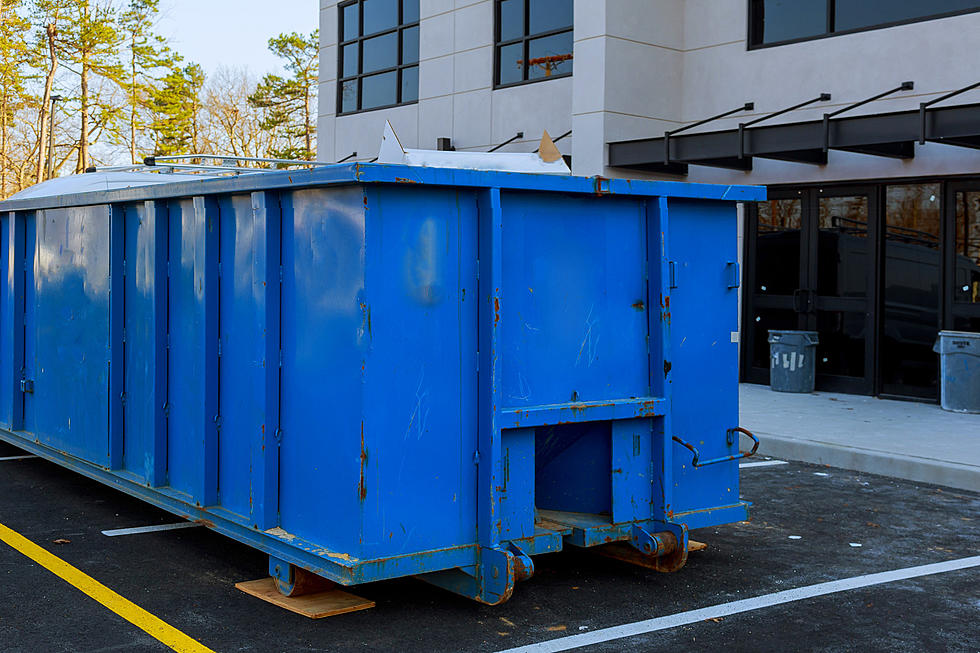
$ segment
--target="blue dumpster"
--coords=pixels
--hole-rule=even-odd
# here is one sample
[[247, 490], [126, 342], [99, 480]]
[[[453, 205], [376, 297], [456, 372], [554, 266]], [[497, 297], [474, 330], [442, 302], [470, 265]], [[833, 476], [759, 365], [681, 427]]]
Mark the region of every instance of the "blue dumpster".
[[309, 572], [346, 586], [412, 575], [491, 605], [508, 599], [517, 581], [533, 574], [533, 556], [570, 547], [601, 547], [615, 542], [669, 572], [685, 562], [688, 530], [746, 519], [738, 478], [736, 202], [763, 200], [762, 189], [358, 164], [6, 201], [0, 205], [0, 376], [0, 438], [269, 554], [270, 568], [285, 589], [297, 573]]

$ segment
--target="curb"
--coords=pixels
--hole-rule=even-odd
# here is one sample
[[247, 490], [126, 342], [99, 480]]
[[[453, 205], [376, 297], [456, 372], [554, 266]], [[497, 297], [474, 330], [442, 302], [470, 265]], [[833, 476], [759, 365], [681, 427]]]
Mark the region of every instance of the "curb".
[[759, 453], [778, 458], [832, 466], [850, 470], [870, 473], [976, 492], [980, 492], [980, 467], [931, 459], [896, 455], [883, 452], [817, 441], [788, 438], [756, 431], [761, 441]]

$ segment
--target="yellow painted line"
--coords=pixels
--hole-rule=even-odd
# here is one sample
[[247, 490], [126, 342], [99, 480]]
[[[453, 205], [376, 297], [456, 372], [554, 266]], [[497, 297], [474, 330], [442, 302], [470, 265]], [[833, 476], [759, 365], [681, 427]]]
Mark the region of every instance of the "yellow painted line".
[[118, 615], [144, 631], [165, 645], [179, 653], [213, 653], [215, 652], [110, 589], [66, 562], [4, 525], [0, 523], [0, 540], [37, 563]]

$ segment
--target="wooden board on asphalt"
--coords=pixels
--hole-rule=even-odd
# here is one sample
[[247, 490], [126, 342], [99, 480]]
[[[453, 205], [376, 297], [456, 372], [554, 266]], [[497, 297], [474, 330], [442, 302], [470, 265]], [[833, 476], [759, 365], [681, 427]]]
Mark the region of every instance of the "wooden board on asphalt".
[[236, 583], [235, 587], [248, 594], [283, 608], [312, 619], [318, 619], [376, 607], [374, 602], [338, 589], [297, 597], [284, 597], [276, 587], [274, 579], [270, 577], [258, 580]]

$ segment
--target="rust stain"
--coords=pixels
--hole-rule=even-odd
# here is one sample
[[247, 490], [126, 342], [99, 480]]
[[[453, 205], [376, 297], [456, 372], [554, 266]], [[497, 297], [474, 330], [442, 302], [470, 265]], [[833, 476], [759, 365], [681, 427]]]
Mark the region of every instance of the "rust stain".
[[643, 311], [645, 308], [645, 303], [641, 300], [639, 300], [632, 304], [632, 308], [633, 308], [638, 311]]
[[400, 177], [396, 177], [395, 180], [398, 183], [400, 183], [419, 184], [420, 182], [416, 180], [405, 178]]
[[494, 323], [495, 327], [499, 322], [500, 317], [499, 314], [500, 309], [499, 302], [499, 298], [494, 296], [494, 310], [495, 316]]
[[195, 523], [200, 524], [208, 528], [213, 529], [215, 528], [215, 524], [209, 520], [203, 519], [198, 519], [200, 520], [195, 520], [194, 524]]
[[360, 447], [360, 471], [358, 487], [358, 494], [361, 501], [365, 501], [367, 493], [365, 477], [365, 468], [368, 456], [368, 453], [365, 447], [364, 424], [362, 420], [360, 434], [361, 438]]
[[664, 363], [664, 373], [665, 379], [670, 372], [672, 368], [672, 365], [670, 361], [665, 360]]

